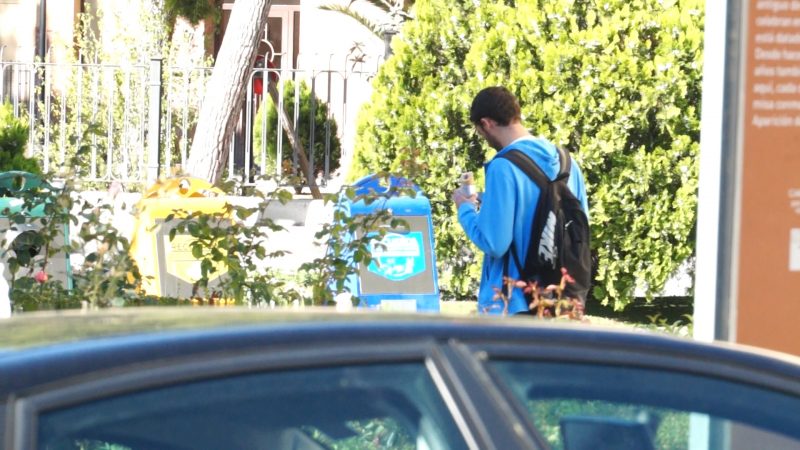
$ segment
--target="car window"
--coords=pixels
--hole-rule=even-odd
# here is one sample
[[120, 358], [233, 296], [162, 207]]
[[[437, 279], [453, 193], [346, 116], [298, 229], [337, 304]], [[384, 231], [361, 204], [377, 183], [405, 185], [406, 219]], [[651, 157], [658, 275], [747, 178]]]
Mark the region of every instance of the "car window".
[[182, 449], [292, 449], [300, 450], [345, 449], [465, 449], [466, 445], [422, 362], [414, 364], [371, 365], [321, 368], [262, 373], [188, 383], [112, 397], [41, 413], [38, 423], [38, 448], [95, 450]]
[[[491, 371], [509, 388], [531, 420], [533, 425], [554, 449], [707, 449], [750, 448], [800, 449], [800, 419], [792, 411], [800, 411], [800, 399], [789, 395], [723, 380], [681, 373], [628, 367], [501, 360], [490, 362]], [[758, 446], [730, 447], [731, 442], [758, 442]]]

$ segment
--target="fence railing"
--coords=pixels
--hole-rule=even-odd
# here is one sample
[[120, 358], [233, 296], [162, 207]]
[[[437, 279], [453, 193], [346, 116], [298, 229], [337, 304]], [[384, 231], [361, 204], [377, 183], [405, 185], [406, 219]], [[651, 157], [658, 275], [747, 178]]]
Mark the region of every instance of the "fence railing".
[[[66, 63], [3, 61], [0, 52], [0, 101], [12, 103], [15, 116], [25, 118], [30, 127], [28, 154], [37, 158], [46, 172], [67, 172], [85, 182], [151, 183], [158, 175], [171, 174], [179, 164], [185, 166], [211, 68], [163, 66], [159, 59], [126, 65], [112, 65], [79, 57], [78, 62]], [[349, 151], [355, 131], [355, 112], [369, 94], [369, 81], [378, 68], [344, 64], [342, 69], [292, 69], [255, 68], [251, 71], [234, 136], [224, 150], [228, 155], [227, 175], [251, 184], [257, 176], [284, 174], [290, 170], [297, 174], [297, 159], [282, 131], [283, 125], [268, 92], [267, 83], [274, 83], [278, 89], [278, 107], [285, 107], [307, 154], [310, 167], [306, 177], [328, 179]]]

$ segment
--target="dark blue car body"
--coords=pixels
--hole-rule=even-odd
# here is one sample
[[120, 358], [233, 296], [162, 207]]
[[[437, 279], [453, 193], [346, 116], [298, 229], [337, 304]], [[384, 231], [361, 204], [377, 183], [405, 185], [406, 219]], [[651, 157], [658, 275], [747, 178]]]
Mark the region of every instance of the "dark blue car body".
[[492, 319], [362, 313], [301, 312], [297, 313], [180, 309], [14, 318], [0, 324], [0, 439], [6, 449], [24, 450], [37, 448], [124, 449], [286, 448], [291, 449], [432, 448], [443, 449], [624, 448], [697, 448], [730, 448], [731, 442], [758, 442], [759, 448], [800, 448], [800, 364], [790, 356], [720, 344], [711, 345], [648, 332], [604, 329], [582, 324], [545, 323], [527, 318]]

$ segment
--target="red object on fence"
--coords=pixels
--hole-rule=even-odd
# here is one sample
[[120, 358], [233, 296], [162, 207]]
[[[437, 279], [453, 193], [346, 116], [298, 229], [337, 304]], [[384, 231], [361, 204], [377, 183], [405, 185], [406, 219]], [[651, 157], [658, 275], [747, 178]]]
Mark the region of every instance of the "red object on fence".
[[[276, 68], [271, 60], [266, 60], [266, 66], [264, 65], [265, 57], [261, 55], [256, 57], [256, 61], [254, 67], [257, 68], [267, 67], [265, 72], [269, 71], [268, 76], [270, 82], [277, 83], [278, 79], [278, 74], [274, 71], [270, 71], [268, 70]], [[264, 72], [258, 72], [253, 79], [253, 91], [255, 95], [263, 95], [264, 90], [263, 87], [263, 76]]]

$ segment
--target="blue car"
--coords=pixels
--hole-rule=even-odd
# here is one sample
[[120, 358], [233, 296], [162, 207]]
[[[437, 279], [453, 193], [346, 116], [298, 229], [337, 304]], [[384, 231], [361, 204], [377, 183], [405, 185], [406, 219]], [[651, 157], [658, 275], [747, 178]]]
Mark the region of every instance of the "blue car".
[[727, 345], [709, 345], [664, 335], [538, 321], [527, 318], [454, 318], [437, 315], [400, 315], [369, 312], [341, 313], [322, 311], [283, 312], [208, 308], [164, 308], [17, 316], [0, 323], [0, 444], [6, 449], [154, 450], [269, 449], [303, 450], [346, 449], [492, 450], [519, 449], [800, 449], [800, 364], [794, 357]]

